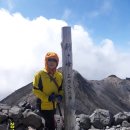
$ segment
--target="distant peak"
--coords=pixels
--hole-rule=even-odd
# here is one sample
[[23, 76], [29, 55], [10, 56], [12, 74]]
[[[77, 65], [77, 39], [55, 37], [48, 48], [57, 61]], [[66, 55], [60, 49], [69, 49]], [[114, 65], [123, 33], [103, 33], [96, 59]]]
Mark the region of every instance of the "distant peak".
[[111, 76], [108, 76], [108, 77], [119, 78], [115, 75], [109, 75]]
[[105, 79], [112, 82], [116, 82], [119, 81], [119, 83], [122, 79], [118, 77], [115, 75], [111, 75], [106, 78]]

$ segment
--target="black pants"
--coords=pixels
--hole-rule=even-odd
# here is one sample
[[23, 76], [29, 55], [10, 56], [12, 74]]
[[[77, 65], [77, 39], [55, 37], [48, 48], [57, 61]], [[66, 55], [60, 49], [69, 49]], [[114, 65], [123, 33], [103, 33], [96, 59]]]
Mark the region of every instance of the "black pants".
[[49, 129], [46, 130], [55, 130], [55, 122], [54, 115], [56, 111], [57, 110], [41, 110], [40, 112], [42, 117], [45, 119], [45, 127]]

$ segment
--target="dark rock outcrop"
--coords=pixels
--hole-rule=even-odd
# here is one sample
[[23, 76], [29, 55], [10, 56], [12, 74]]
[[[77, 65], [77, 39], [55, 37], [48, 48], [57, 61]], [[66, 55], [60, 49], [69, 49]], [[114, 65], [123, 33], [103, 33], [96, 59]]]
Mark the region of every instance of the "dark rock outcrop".
[[[130, 113], [128, 112], [117, 113], [116, 115], [112, 115], [110, 112], [110, 111], [102, 109], [97, 109], [90, 115], [82, 114], [74, 116], [76, 117], [76, 119], [75, 130], [100, 130], [98, 129], [103, 130], [129, 130], [130, 128]], [[45, 120], [37, 113], [35, 109], [27, 109], [24, 107], [15, 106], [11, 107], [8, 107], [9, 109], [8, 108], [7, 110], [7, 105], [3, 104], [0, 104], [0, 109], [2, 105], [2, 108], [0, 114], [0, 130], [5, 130], [10, 128], [14, 128], [16, 130], [44, 130]], [[55, 118], [58, 129], [62, 127], [62, 123], [61, 118], [59, 115], [55, 115]]]
[[81, 114], [76, 117], [77, 118], [76, 121], [77, 121], [76, 124], [76, 130], [82, 130], [80, 129], [87, 130], [97, 130], [95, 129], [100, 130], [98, 129], [103, 130], [130, 130], [130, 123], [128, 119], [129, 113], [124, 113], [126, 112], [120, 113], [115, 114], [117, 115], [113, 115], [107, 110], [101, 109], [97, 109], [91, 114], [93, 115], [89, 115]]
[[26, 107], [12, 106], [14, 107], [8, 107], [8, 108], [7, 110], [7, 105], [5, 104], [0, 104], [1, 111], [0, 114], [0, 130], [5, 130], [11, 128], [17, 130], [26, 130], [30, 129], [27, 127], [29, 127], [39, 130], [43, 130], [45, 122], [44, 119], [37, 114], [31, 109], [26, 109]]
[[113, 122], [114, 118], [113, 120], [113, 115], [107, 110], [100, 109], [96, 109], [93, 113], [94, 114], [90, 115], [90, 118], [91, 122], [95, 128], [102, 129], [106, 127], [107, 126], [112, 126]]

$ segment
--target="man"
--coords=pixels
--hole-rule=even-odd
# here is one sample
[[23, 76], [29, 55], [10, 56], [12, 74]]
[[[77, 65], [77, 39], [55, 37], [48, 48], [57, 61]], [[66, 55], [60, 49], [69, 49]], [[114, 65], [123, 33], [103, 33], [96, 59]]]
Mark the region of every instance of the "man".
[[62, 79], [63, 81], [62, 74], [57, 70], [58, 62], [59, 64], [59, 59], [58, 55], [54, 52], [48, 52], [45, 57], [45, 68], [42, 70], [36, 73], [34, 77], [33, 84], [33, 91], [34, 95], [38, 98], [38, 104], [41, 115], [45, 120], [45, 126], [47, 129], [48, 130], [55, 130], [55, 125], [54, 118], [55, 110], [56, 112], [57, 103], [60, 103], [62, 100], [63, 93], [62, 86]]

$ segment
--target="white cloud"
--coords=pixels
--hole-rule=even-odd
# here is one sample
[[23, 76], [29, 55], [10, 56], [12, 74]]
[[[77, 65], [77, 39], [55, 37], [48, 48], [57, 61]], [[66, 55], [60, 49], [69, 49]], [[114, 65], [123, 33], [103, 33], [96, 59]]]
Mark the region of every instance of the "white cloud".
[[[0, 37], [1, 35], [0, 42], [0, 61], [1, 59], [0, 68], [0, 99], [6, 96], [10, 93], [19, 88], [31, 82], [33, 78], [34, 73], [40, 69], [44, 67], [44, 57], [47, 51], [53, 51], [57, 52], [60, 58], [61, 59], [61, 27], [69, 25], [65, 21], [53, 19], [47, 19], [44, 17], [38, 17], [32, 20], [25, 18], [19, 13], [10, 14], [8, 11], [2, 9], [0, 12]], [[130, 77], [130, 68], [129, 70], [130, 62], [130, 54], [122, 53], [117, 51], [112, 40], [108, 39], [104, 39], [99, 46], [96, 46], [93, 41], [89, 34], [82, 26], [78, 25], [74, 25], [72, 28], [73, 57], [74, 69], [78, 70], [82, 75], [88, 79], [101, 79], [106, 77], [111, 74], [115, 74], [121, 78]], [[59, 65], [61, 67], [61, 60]]]

